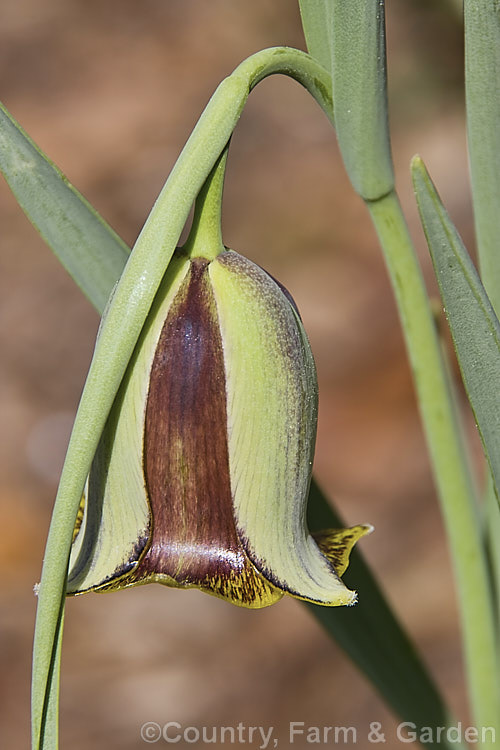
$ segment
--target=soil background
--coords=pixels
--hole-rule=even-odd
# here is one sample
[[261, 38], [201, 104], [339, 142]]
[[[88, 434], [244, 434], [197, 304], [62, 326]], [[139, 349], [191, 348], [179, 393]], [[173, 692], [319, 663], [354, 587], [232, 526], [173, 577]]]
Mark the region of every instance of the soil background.
[[[360, 546], [454, 712], [467, 723], [457, 610], [448, 552], [390, 284], [367, 212], [346, 178], [331, 127], [315, 103], [296, 83], [277, 75], [253, 92], [232, 141], [224, 201], [224, 242], [259, 263], [289, 288], [298, 303], [317, 362], [321, 397], [315, 474], [348, 523], [372, 522], [377, 531]], [[249, 54], [269, 45], [305, 46], [294, 0], [106, 0], [4, 0], [0, 12], [0, 98], [29, 134], [127, 242], [132, 244], [195, 122], [219, 81]], [[197, 592], [149, 586], [106, 595], [93, 594], [68, 601], [61, 687], [61, 747], [76, 750], [131, 750], [144, 747], [139, 728], [146, 722], [178, 722], [183, 726], [272, 726], [281, 747], [289, 747], [288, 724], [356, 727], [359, 745], [364, 748], [370, 722], [381, 722], [388, 750], [401, 746], [394, 737], [397, 721], [364, 678], [300, 603], [289, 598], [266, 610], [249, 613]], [[0, 706], [1, 746], [14, 750], [28, 747], [31, 646], [36, 603], [32, 585], [38, 580], [50, 515], [67, 440], [93, 348], [99, 317], [32, 228], [3, 181], [0, 185], [0, 301], [2, 446], [0, 460]], [[473, 242], [463, 107], [462, 23], [454, 4], [404, 0], [387, 3], [388, 49], [393, 147], [399, 190], [432, 295], [437, 293], [411, 190], [408, 162], [416, 151], [424, 158], [451, 214], [472, 252]], [[469, 413], [463, 408], [477, 462], [480, 453]], [[310, 747], [306, 739], [297, 738], [293, 747]]]

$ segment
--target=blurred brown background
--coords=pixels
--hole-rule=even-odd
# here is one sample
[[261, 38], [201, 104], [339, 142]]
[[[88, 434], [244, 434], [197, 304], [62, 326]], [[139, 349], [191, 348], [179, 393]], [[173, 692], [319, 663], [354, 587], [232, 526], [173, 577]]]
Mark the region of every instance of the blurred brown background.
[[[372, 521], [377, 531], [361, 547], [455, 712], [467, 721], [455, 598], [446, 545], [395, 310], [381, 254], [365, 210], [346, 180], [331, 128], [315, 103], [293, 82], [277, 76], [261, 84], [252, 95], [232, 142], [225, 198], [224, 241], [266, 267], [292, 291], [301, 310], [317, 361], [320, 384], [320, 412], [316, 474], [349, 523]], [[296, 0], [106, 0], [4, 0], [0, 13], [0, 97], [23, 126], [128, 243], [132, 243], [192, 127], [218, 82], [252, 51], [279, 43], [304, 47]], [[363, 739], [370, 721], [382, 722], [389, 748], [396, 748], [395, 720], [369, 685], [299, 603], [289, 599], [263, 612], [245, 612], [203, 594], [151, 586], [114, 594], [81, 597], [68, 602], [62, 678], [62, 748], [143, 749], [139, 731], [145, 721], [177, 721], [185, 726], [250, 725], [274, 726], [281, 747], [288, 747], [288, 724], [355, 726]], [[1, 386], [2, 440], [0, 493], [0, 716], [2, 748], [27, 747], [30, 661], [35, 604], [32, 588], [39, 575], [51, 509], [66, 442], [90, 358], [99, 318], [31, 227], [2, 180], [0, 184]], [[402, 0], [387, 4], [391, 112], [394, 152], [401, 196], [432, 292], [432, 276], [412, 197], [407, 165], [414, 152], [421, 153], [466, 241], [472, 245], [463, 109], [461, 24], [455, 4]]]

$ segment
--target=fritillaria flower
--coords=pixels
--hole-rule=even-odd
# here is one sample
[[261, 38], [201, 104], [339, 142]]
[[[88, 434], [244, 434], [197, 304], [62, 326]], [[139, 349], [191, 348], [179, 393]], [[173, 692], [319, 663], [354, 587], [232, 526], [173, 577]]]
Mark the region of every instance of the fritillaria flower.
[[315, 367], [307, 337], [290, 294], [261, 268], [229, 249], [210, 260], [179, 249], [174, 255], [147, 320], [103, 434], [87, 482], [81, 516], [75, 530], [68, 580], [68, 593], [111, 590], [152, 582], [178, 587], [195, 587], [241, 606], [258, 608], [272, 604], [285, 594], [325, 605], [353, 604], [356, 596], [341, 581], [352, 545], [371, 528], [366, 526], [310, 534], [305, 518], [315, 441], [317, 413], [317, 385]]

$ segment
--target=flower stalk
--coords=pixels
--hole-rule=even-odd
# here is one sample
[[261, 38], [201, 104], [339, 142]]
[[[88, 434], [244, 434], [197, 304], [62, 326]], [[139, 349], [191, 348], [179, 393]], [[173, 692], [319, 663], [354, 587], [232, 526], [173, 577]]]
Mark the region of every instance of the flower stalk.
[[108, 416], [148, 313], [196, 197], [228, 142], [252, 88], [267, 75], [282, 73], [296, 79], [312, 94], [328, 115], [333, 116], [328, 73], [305, 53], [287, 48], [272, 48], [258, 53], [245, 61], [219, 85], [182, 151], [140, 234], [112, 296], [104, 318], [76, 416], [53, 510], [39, 589], [34, 644], [32, 679], [32, 743], [34, 750], [41, 748], [52, 750], [57, 747], [57, 700], [53, 694], [57, 688], [68, 563], [76, 519], [89, 470]]
[[229, 141], [196, 198], [193, 219], [188, 237], [183, 247], [186, 254], [189, 258], [202, 257], [210, 261], [215, 259], [225, 249], [222, 236], [222, 224], [221, 209], [226, 166], [229, 146]]

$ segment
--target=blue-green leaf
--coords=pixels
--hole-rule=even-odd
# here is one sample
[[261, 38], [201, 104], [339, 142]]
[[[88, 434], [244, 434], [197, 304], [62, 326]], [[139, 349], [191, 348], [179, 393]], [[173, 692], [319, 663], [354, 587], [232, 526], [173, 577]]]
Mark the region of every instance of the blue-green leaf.
[[109, 291], [115, 283], [125, 264], [129, 251], [126, 245], [118, 236], [100, 217], [95, 210], [69, 182], [59, 169], [38, 148], [0, 103], [0, 168], [19, 203], [32, 223], [91, 302], [102, 311], [109, 296]]
[[331, 17], [332, 5], [330, 0], [299, 0], [300, 11], [304, 33], [308, 51], [328, 72], [331, 68], [331, 52], [330, 39]]
[[337, 137], [346, 169], [355, 190], [367, 201], [374, 201], [389, 193], [394, 188], [394, 180], [388, 123], [384, 0], [331, 0], [332, 10], [331, 37], [332, 61], [330, 65]]
[[473, 263], [457, 231], [445, 209], [422, 161], [416, 156], [412, 163], [412, 175], [421, 218], [435, 270], [446, 314], [452, 335], [464, 383], [477, 423], [496, 488], [497, 498], [500, 485], [500, 412], [498, 398], [500, 391], [500, 325]]
[[498, 3], [491, 0], [464, 0], [465, 39], [465, 71], [467, 123], [471, 178], [479, 264], [484, 285], [496, 310], [500, 315], [500, 254], [498, 250], [498, 239], [500, 235], [500, 127], [500, 12]]

